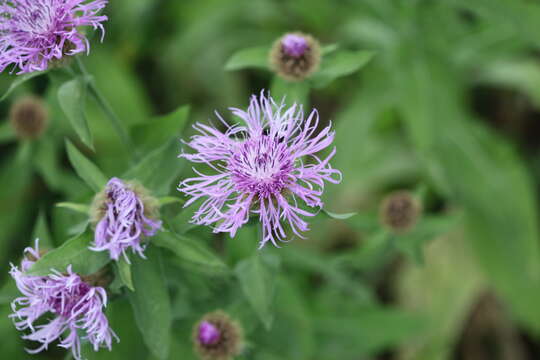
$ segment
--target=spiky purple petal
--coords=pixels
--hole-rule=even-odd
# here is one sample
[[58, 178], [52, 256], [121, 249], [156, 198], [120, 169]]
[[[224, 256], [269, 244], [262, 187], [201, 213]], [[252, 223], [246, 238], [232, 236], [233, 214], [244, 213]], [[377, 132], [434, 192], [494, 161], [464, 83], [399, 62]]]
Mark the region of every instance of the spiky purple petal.
[[278, 241], [287, 241], [287, 228], [299, 237], [310, 228], [303, 218], [316, 215], [301, 208], [298, 202], [302, 200], [308, 207], [322, 207], [321, 197], [325, 182], [337, 183], [341, 182], [341, 173], [330, 166], [329, 162], [336, 152], [334, 148], [324, 160], [315, 154], [329, 147], [333, 143], [334, 136], [330, 124], [318, 132], [319, 118], [316, 109], [305, 120], [302, 108], [296, 105], [286, 108], [284, 104], [278, 105], [270, 98], [261, 93], [260, 97], [253, 96], [247, 111], [232, 108], [232, 113], [242, 119], [245, 124], [228, 125], [220, 118], [227, 128], [224, 133], [212, 127], [198, 123], [193, 127], [200, 133], [191, 137], [187, 145], [194, 149], [194, 153], [183, 153], [179, 155], [195, 163], [204, 163], [214, 170], [217, 174], [203, 174], [196, 170], [197, 176], [180, 182], [179, 190], [190, 197], [185, 207], [199, 200], [203, 201], [191, 220], [196, 224], [214, 226], [214, 232], [227, 232], [233, 237], [238, 229], [249, 220], [250, 215], [257, 215], [262, 225], [263, 237], [260, 244], [261, 248], [269, 241], [278, 247]]
[[[15, 299], [11, 305], [13, 312], [10, 316], [13, 320], [17, 329], [22, 331], [30, 330], [29, 334], [23, 336], [22, 339], [40, 342], [41, 346], [32, 350], [26, 350], [30, 353], [37, 353], [46, 349], [54, 341], [59, 340], [58, 346], [71, 350], [76, 360], [81, 360], [81, 340], [89, 340], [95, 352], [101, 347], [105, 347], [111, 350], [113, 339], [119, 340], [110, 327], [107, 318], [103, 312], [107, 302], [107, 293], [102, 287], [93, 287], [83, 281], [80, 276], [73, 272], [70, 265], [65, 273], [53, 270], [49, 276], [29, 276], [24, 273], [40, 258], [37, 240], [35, 249], [31, 248], [24, 249], [26, 255], [22, 261], [20, 269], [12, 264], [10, 273], [23, 296]], [[45, 314], [53, 314], [51, 320], [47, 322], [41, 322]], [[39, 325], [34, 324], [39, 320]]]
[[145, 245], [141, 241], [146, 237], [154, 236], [161, 227], [161, 221], [151, 219], [145, 216], [145, 207], [143, 202], [133, 189], [128, 186], [121, 180], [117, 178], [111, 178], [106, 186], [105, 193], [106, 201], [104, 215], [97, 224], [95, 231], [94, 242], [90, 249], [96, 251], [109, 251], [111, 259], [118, 260], [122, 254], [129, 263], [126, 253], [126, 249], [130, 249], [144, 258]]
[[67, 55], [69, 56], [84, 52], [88, 53], [90, 48], [88, 40], [78, 28], [84, 26], [90, 26], [101, 31], [103, 39], [104, 29], [102, 22], [106, 21], [108, 17], [98, 14], [106, 5], [109, 0], [0, 0], [0, 72], [12, 64], [19, 68], [18, 74], [47, 70], [51, 60], [58, 60]]

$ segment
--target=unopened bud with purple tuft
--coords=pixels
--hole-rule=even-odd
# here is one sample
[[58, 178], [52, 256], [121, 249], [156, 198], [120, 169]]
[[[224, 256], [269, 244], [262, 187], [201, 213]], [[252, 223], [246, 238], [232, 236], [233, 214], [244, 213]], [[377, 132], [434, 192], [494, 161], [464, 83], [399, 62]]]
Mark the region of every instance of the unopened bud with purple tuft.
[[203, 321], [199, 326], [199, 330], [198, 338], [200, 343], [205, 346], [215, 345], [220, 339], [221, 335], [219, 330], [216, 326], [211, 323], [207, 321]]
[[288, 33], [275, 42], [270, 53], [270, 63], [274, 71], [280, 76], [289, 81], [300, 81], [305, 79], [314, 73], [318, 69], [321, 57], [320, 45], [316, 39], [309, 35], [301, 33]]
[[43, 344], [36, 349], [27, 351], [33, 354], [46, 350], [51, 343], [59, 340], [58, 346], [71, 350], [75, 360], [81, 360], [81, 341], [88, 341], [96, 352], [103, 346], [111, 350], [113, 339], [119, 340], [110, 327], [104, 312], [107, 302], [107, 295], [104, 288], [92, 285], [86, 282], [68, 266], [66, 272], [61, 272], [54, 270], [47, 276], [31, 276], [25, 274], [41, 256], [36, 242], [35, 248], [27, 248], [20, 269], [12, 264], [10, 273], [23, 297], [15, 298], [11, 305], [13, 312], [11, 316], [18, 331], [30, 330], [29, 334], [21, 338]]
[[95, 225], [94, 241], [90, 249], [96, 251], [109, 251], [111, 259], [118, 260], [121, 254], [129, 262], [126, 252], [128, 249], [144, 258], [145, 245], [143, 241], [147, 238], [155, 235], [162, 225], [158, 213], [159, 205], [156, 199], [150, 196], [145, 188], [141, 185], [133, 182], [127, 183], [117, 178], [111, 178], [107, 184], [103, 192], [99, 193], [94, 200], [91, 212], [92, 221]]
[[20, 68], [18, 74], [47, 70], [52, 62], [60, 60], [65, 56], [72, 56], [79, 53], [89, 52], [89, 42], [85, 35], [79, 31], [79, 27], [88, 26], [101, 30], [103, 39], [104, 31], [102, 22], [106, 21], [108, 17], [97, 14], [107, 5], [107, 0], [8, 0], [0, 0], [0, 72], [10, 65]]
[[207, 314], [193, 327], [193, 339], [195, 352], [204, 360], [230, 360], [237, 356], [242, 352], [243, 346], [243, 331], [239, 324], [222, 311], [217, 311]]
[[303, 36], [296, 34], [287, 34], [282, 38], [281, 43], [283, 52], [289, 56], [297, 58], [303, 56], [309, 47], [308, 41]]

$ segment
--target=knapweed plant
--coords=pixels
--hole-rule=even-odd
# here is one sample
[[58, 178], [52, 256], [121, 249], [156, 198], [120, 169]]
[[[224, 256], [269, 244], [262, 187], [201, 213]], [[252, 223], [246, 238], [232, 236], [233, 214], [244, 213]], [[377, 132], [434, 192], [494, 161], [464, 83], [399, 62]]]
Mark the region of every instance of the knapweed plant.
[[[538, 36], [540, 5], [524, 1], [361, 1], [329, 2], [321, 0], [287, 2], [239, 0], [215, 1], [0, 0], [0, 115], [6, 118], [0, 125], [0, 255], [3, 268], [0, 290], [1, 359], [120, 360], [252, 360], [462, 359], [485, 358], [498, 343], [507, 359], [523, 360], [534, 351], [540, 327], [540, 255], [534, 183], [528, 174], [539, 168], [535, 160], [526, 165], [504, 137], [508, 131], [526, 159], [537, 159], [538, 149], [532, 150], [539, 95]], [[480, 119], [492, 116], [498, 132], [491, 131]]]

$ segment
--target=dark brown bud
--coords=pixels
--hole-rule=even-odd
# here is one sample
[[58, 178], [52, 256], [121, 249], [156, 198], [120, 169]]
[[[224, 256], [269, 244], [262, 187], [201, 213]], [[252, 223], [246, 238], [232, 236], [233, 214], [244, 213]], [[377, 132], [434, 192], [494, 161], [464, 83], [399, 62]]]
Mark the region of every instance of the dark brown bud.
[[398, 191], [388, 195], [382, 202], [380, 208], [380, 220], [383, 225], [395, 233], [405, 233], [415, 226], [421, 214], [422, 207], [419, 201], [408, 191]]
[[34, 139], [39, 137], [45, 130], [47, 126], [49, 117], [48, 110], [44, 102], [39, 98], [32, 96], [27, 96], [16, 101], [12, 106], [10, 110], [10, 121], [18, 137], [22, 139]]

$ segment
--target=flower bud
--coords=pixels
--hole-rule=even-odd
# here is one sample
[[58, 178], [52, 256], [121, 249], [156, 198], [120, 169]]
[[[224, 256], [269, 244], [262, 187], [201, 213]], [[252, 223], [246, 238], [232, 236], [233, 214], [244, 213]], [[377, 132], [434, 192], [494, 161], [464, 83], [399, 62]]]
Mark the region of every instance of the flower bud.
[[419, 201], [408, 191], [398, 191], [388, 195], [381, 203], [379, 215], [380, 215], [380, 220], [383, 225], [395, 233], [405, 233], [415, 226], [422, 212], [422, 207]]
[[193, 337], [194, 347], [196, 352], [202, 360], [230, 360], [241, 353], [243, 345], [243, 339], [242, 330], [238, 323], [232, 320], [227, 314], [222, 311], [215, 311], [204, 316], [195, 326], [193, 330]]
[[10, 110], [10, 122], [18, 137], [22, 139], [36, 139], [44, 132], [47, 127], [49, 115], [48, 110], [44, 102], [39, 98], [32, 96], [27, 96], [16, 101], [12, 106]]
[[270, 63], [276, 73], [285, 79], [291, 81], [301, 81], [308, 77], [318, 69], [321, 57], [320, 45], [316, 39], [309, 35], [297, 32], [286, 34], [275, 42], [270, 53]]
[[135, 182], [125, 182], [117, 178], [111, 178], [107, 184], [104, 190], [96, 195], [92, 204], [90, 212], [90, 217], [95, 228], [94, 241], [90, 249], [96, 251], [109, 251], [110, 258], [117, 261], [121, 255], [129, 262], [126, 252], [129, 248], [135, 253], [144, 258], [145, 242], [146, 238], [154, 236], [163, 224], [159, 219], [159, 203], [154, 197], [150, 196], [147, 190], [141, 185]]

